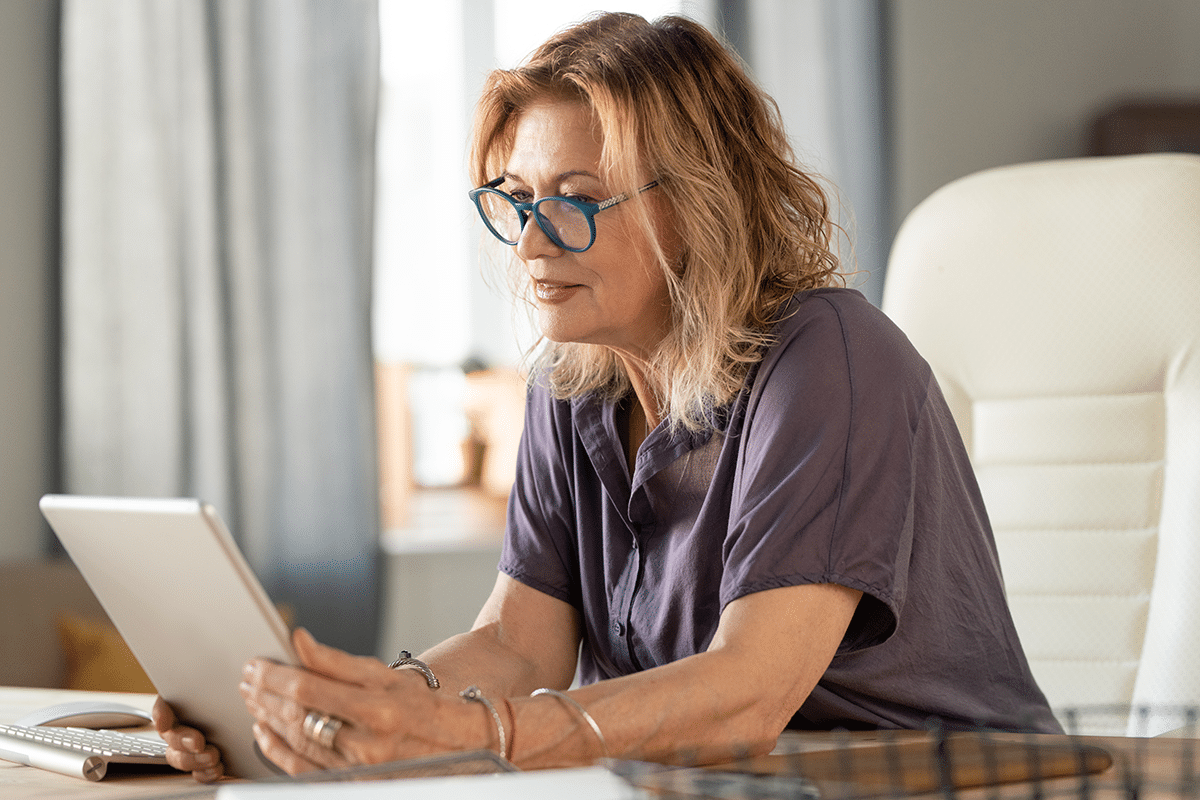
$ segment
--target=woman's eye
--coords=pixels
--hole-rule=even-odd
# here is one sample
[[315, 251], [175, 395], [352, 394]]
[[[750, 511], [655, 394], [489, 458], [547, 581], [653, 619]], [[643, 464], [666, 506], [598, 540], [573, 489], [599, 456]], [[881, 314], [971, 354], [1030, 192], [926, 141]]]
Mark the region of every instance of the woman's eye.
[[533, 195], [527, 191], [521, 190], [510, 192], [510, 197], [519, 202], [525, 203], [533, 201]]

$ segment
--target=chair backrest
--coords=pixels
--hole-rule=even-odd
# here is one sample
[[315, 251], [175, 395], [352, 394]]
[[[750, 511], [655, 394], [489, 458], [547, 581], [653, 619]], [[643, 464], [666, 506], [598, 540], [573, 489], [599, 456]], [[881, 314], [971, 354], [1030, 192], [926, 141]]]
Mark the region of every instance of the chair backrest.
[[883, 307], [931, 363], [966, 441], [992, 519], [1012, 613], [1035, 675], [1055, 708], [1102, 704], [1179, 704], [1200, 702], [1200, 155], [1164, 154], [1042, 162], [989, 170], [958, 180], [937, 191], [913, 211], [900, 230], [890, 258]]

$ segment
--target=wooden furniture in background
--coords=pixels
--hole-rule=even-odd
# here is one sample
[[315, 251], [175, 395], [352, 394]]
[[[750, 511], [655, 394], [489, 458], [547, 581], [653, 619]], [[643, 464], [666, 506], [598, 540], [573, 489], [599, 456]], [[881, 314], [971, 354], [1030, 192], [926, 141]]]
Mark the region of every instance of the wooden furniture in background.
[[381, 521], [385, 530], [404, 527], [408, 520], [410, 502], [413, 490], [411, 415], [407, 394], [411, 367], [405, 364], [376, 362], [375, 369], [378, 448], [378, 462], [380, 486]]
[[1189, 100], [1151, 100], [1123, 102], [1097, 116], [1092, 125], [1089, 155], [1101, 156], [1164, 152], [1200, 153], [1200, 97]]
[[51, 688], [65, 688], [68, 684], [68, 666], [59, 629], [60, 619], [87, 620], [111, 627], [107, 616], [74, 565], [66, 559], [0, 562], [0, 685]]

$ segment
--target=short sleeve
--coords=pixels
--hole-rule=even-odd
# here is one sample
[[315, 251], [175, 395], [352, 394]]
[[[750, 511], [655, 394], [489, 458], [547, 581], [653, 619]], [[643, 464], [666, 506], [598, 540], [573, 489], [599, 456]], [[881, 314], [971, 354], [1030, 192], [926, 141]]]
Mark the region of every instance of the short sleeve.
[[854, 651], [886, 640], [895, 630], [904, 600], [912, 541], [912, 441], [929, 386], [929, 367], [888, 319], [864, 301], [838, 303], [816, 292], [800, 302], [795, 314], [782, 325], [781, 339], [760, 366], [745, 404], [738, 472], [733, 489], [721, 587], [722, 606], [751, 592], [798, 584], [837, 583], [865, 593], [839, 652]]
[[527, 394], [524, 426], [519, 448], [514, 485], [509, 497], [506, 531], [498, 569], [516, 580], [560, 600], [578, 606], [578, 558], [574, 551], [573, 508], [571, 473], [571, 427], [569, 404], [552, 400], [545, 388], [534, 385]]

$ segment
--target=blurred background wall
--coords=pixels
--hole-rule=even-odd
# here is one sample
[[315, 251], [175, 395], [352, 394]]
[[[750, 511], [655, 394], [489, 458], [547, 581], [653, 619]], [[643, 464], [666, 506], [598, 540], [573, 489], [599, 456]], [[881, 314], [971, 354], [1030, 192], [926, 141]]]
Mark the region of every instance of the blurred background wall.
[[916, 203], [948, 181], [984, 168], [1025, 161], [1076, 156], [1085, 154], [1090, 120], [1116, 102], [1129, 97], [1186, 97], [1200, 100], [1200, 4], [1191, 0], [1026, 0], [894, 0], [888, 3], [894, 213], [898, 223]]

